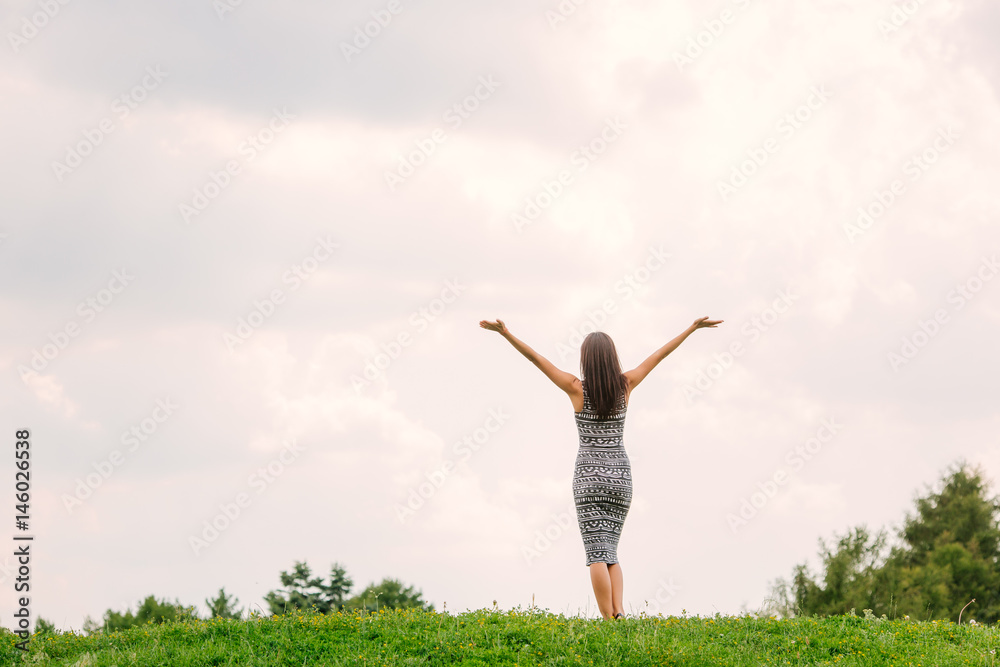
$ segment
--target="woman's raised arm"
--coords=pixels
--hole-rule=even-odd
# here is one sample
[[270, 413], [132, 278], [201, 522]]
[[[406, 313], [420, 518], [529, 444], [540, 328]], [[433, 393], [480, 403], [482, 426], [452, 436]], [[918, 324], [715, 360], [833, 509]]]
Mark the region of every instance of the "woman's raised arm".
[[530, 361], [537, 367], [554, 383], [565, 392], [570, 393], [574, 383], [577, 379], [574, 375], [556, 368], [551, 362], [511, 334], [501, 320], [497, 319], [494, 323], [484, 320], [479, 323], [481, 327], [499, 333]]
[[724, 320], [711, 321], [707, 316], [697, 320], [683, 332], [651, 355], [633, 370], [624, 373], [629, 382], [630, 391], [644, 379], [655, 366], [680, 345], [693, 332], [701, 328], [714, 328]]

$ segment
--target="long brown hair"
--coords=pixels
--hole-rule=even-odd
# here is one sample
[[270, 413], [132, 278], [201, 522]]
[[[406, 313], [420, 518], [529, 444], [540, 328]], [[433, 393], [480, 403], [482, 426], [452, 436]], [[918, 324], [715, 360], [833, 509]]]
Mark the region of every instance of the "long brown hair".
[[626, 391], [627, 381], [621, 370], [621, 366], [615, 346], [610, 336], [603, 332], [592, 332], [586, 336], [581, 346], [581, 373], [585, 390], [590, 400], [592, 410], [600, 417], [606, 418], [616, 411], [618, 400]]

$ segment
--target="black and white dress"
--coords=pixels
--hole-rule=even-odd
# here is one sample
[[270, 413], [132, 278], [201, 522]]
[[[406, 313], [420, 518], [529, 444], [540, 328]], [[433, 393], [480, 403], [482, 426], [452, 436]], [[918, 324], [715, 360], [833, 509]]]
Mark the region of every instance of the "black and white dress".
[[577, 517], [585, 549], [587, 566], [597, 562], [618, 563], [617, 547], [622, 527], [631, 503], [632, 487], [630, 462], [623, 444], [624, 420], [627, 406], [624, 393], [620, 398], [615, 412], [608, 419], [600, 419], [593, 411], [585, 389], [583, 411], [574, 413], [580, 440], [573, 478], [573, 490]]

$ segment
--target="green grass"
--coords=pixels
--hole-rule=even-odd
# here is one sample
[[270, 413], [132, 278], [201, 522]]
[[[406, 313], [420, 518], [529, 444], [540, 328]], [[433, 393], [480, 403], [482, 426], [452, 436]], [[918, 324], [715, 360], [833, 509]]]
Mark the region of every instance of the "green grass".
[[409, 610], [385, 610], [368, 615], [341, 613], [326, 615], [310, 613], [244, 620], [190, 621], [147, 626], [104, 635], [63, 634], [34, 636], [27, 654], [12, 647], [18, 639], [5, 630], [0, 635], [0, 663], [92, 667], [136, 665], [177, 667], [211, 665], [253, 666], [380, 665], [569, 665], [782, 666], [786, 665], [905, 666], [997, 665], [995, 650], [1000, 649], [1000, 628], [943, 622], [917, 622], [903, 619], [883, 620], [853, 616], [780, 620], [744, 616], [631, 618], [615, 621], [592, 620], [518, 608], [510, 611], [478, 610], [457, 615]]

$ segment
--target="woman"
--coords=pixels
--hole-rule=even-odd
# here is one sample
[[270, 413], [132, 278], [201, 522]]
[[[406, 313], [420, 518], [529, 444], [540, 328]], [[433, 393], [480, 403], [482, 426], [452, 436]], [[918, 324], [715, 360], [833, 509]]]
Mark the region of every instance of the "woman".
[[617, 554], [617, 546], [622, 526], [630, 506], [632, 491], [630, 463], [622, 442], [624, 420], [630, 393], [654, 367], [681, 344], [691, 333], [701, 328], [714, 328], [724, 320], [712, 321], [705, 317], [697, 320], [682, 333], [655, 352], [633, 370], [623, 373], [613, 341], [605, 332], [594, 332], [587, 335], [581, 346], [581, 379], [559, 369], [509, 332], [501, 320], [479, 322], [482, 328], [498, 332], [571, 398], [580, 440], [573, 481], [574, 499], [593, 589], [603, 619], [623, 618], [623, 577]]

